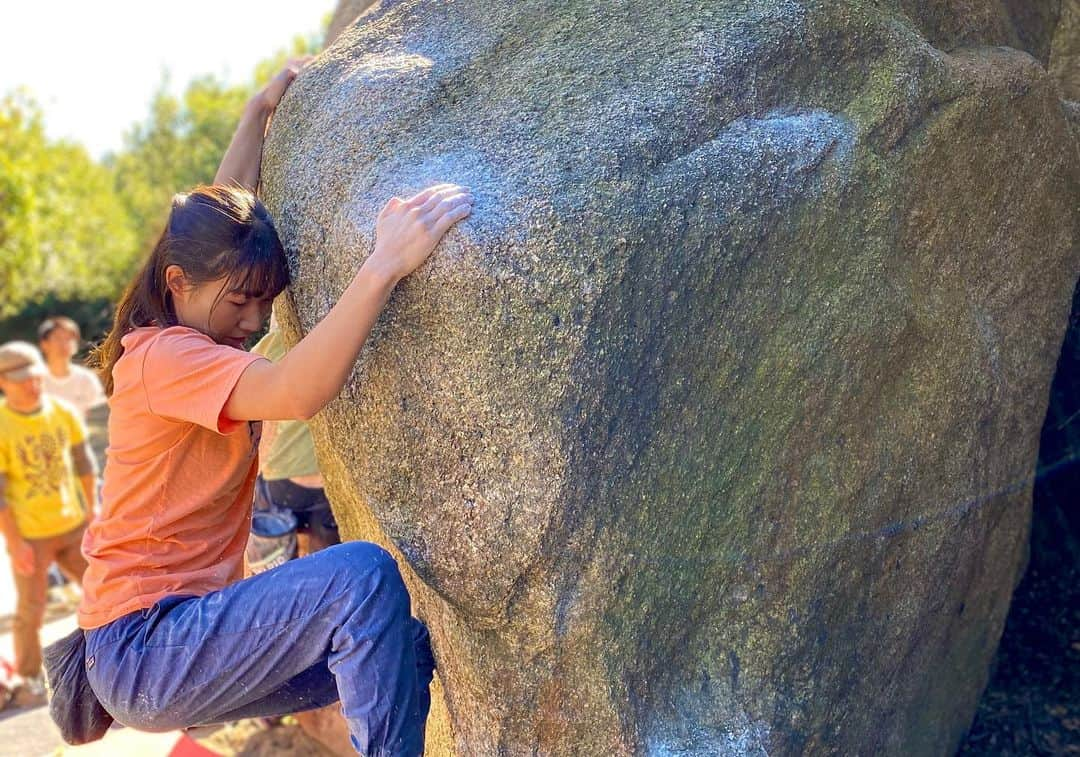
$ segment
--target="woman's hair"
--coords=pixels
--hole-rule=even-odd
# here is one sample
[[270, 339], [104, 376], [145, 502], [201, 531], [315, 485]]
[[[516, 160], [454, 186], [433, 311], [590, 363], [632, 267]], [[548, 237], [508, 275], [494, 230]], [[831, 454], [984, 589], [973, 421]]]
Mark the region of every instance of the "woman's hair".
[[107, 392], [111, 395], [113, 388], [112, 369], [123, 353], [122, 338], [135, 328], [149, 326], [167, 327], [179, 324], [165, 274], [170, 265], [180, 266], [190, 286], [228, 277], [222, 292], [239, 291], [250, 297], [274, 297], [289, 284], [289, 275], [283, 248], [267, 210], [251, 192], [236, 186], [198, 186], [189, 193], [174, 196], [166, 226], [142, 268], [127, 287], [117, 307], [113, 327], [106, 339], [95, 351], [94, 358]]

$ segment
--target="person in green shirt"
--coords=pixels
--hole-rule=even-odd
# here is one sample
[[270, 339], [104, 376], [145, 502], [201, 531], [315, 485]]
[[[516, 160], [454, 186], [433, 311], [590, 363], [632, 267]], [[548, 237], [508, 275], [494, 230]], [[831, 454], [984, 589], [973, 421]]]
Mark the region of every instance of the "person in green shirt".
[[[306, 546], [301, 540], [302, 554], [315, 552], [341, 542], [339, 532], [324, 489], [309, 427], [304, 421], [263, 421], [260, 445], [260, 472], [256, 482], [254, 507], [256, 511], [286, 509], [296, 518], [298, 534], [306, 535]], [[341, 714], [340, 706], [333, 706], [295, 714], [299, 725], [308, 735], [334, 750], [344, 753], [349, 747], [348, 727]], [[276, 320], [272, 315], [269, 331], [252, 350], [275, 363], [289, 350]], [[248, 553], [248, 570], [257, 570], [257, 560], [267, 557], [249, 543]], [[266, 569], [276, 564], [278, 559], [264, 560]], [[286, 545], [289, 555], [295, 545]], [[289, 559], [283, 555], [279, 559]]]
[[[286, 508], [296, 516], [298, 533], [308, 535], [308, 553], [340, 543], [339, 531], [326, 495], [309, 428], [305, 421], [264, 421], [260, 446], [260, 472], [256, 485], [255, 509], [266, 509], [275, 507]], [[289, 350], [276, 320], [272, 316], [269, 331], [251, 350], [276, 363]]]

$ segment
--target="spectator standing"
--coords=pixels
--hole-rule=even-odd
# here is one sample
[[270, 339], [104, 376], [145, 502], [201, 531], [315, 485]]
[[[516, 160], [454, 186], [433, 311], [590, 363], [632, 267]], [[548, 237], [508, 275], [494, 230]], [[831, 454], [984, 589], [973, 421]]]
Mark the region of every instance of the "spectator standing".
[[[299, 550], [299, 556], [310, 554], [340, 543], [339, 530], [324, 489], [311, 434], [306, 422], [299, 420], [263, 421], [259, 452], [260, 473], [256, 481], [254, 507], [258, 509], [286, 508], [296, 518]], [[302, 729], [311, 737], [338, 753], [345, 753], [349, 744], [348, 726], [342, 715], [340, 706], [331, 705], [323, 708], [296, 713], [295, 718]], [[276, 363], [284, 357], [288, 348], [275, 316], [271, 316], [269, 332], [250, 350]]]
[[[341, 542], [338, 528], [325, 493], [311, 435], [306, 422], [299, 420], [282, 420], [278, 421], [264, 421], [260, 446], [260, 473], [256, 485], [255, 508], [283, 507], [292, 511], [298, 521], [298, 533], [308, 535], [309, 542], [306, 553], [315, 552]], [[287, 352], [287, 345], [274, 317], [272, 317], [269, 331], [252, 349], [253, 353], [261, 355], [274, 363], [280, 361]]]
[[63, 316], [52, 316], [41, 323], [38, 329], [39, 346], [49, 369], [43, 378], [44, 391], [67, 402], [79, 411], [81, 420], [85, 422], [88, 410], [105, 403], [107, 399], [99, 379], [94, 372], [71, 361], [79, 350], [81, 335], [80, 326], [73, 319]]
[[38, 635], [46, 607], [48, 567], [55, 561], [69, 578], [80, 583], [87, 565], [80, 548], [88, 513], [93, 509], [95, 493], [95, 465], [81, 418], [69, 405], [42, 392], [47, 368], [38, 350], [27, 342], [9, 342], [0, 346], [0, 390], [5, 394], [0, 404], [0, 525], [13, 568], [17, 600], [13, 631], [16, 673], [30, 682], [40, 682], [42, 654]]

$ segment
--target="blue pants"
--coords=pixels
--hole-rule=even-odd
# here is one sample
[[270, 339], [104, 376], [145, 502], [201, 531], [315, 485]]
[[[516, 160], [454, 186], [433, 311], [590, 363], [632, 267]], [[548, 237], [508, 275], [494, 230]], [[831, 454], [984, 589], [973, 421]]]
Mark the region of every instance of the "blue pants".
[[104, 706], [120, 723], [144, 730], [161, 731], [251, 717], [279, 715], [325, 706], [340, 699], [356, 750], [367, 756], [421, 755], [434, 663], [426, 628], [410, 615], [410, 600], [392, 556], [367, 542], [347, 542], [284, 564], [201, 597], [170, 596], [145, 610], [135, 611], [85, 635], [88, 682]]

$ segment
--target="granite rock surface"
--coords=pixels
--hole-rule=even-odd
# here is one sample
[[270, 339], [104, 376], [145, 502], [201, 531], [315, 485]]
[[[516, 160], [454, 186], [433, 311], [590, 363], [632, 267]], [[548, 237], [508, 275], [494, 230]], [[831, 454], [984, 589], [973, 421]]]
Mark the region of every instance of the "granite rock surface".
[[375, 216], [386, 200], [443, 180], [472, 186], [475, 211], [394, 294], [343, 393], [313, 422], [321, 461], [344, 535], [380, 541], [399, 555], [419, 615], [431, 626], [445, 699], [437, 705], [431, 752], [463, 754], [951, 754], [971, 720], [1025, 557], [1039, 432], [1080, 262], [1080, 159], [1056, 80], [1046, 72], [1061, 3], [943, 2], [924, 13], [921, 2], [812, 0], [513, 2], [381, 2], [345, 30], [289, 90], [272, 123], [263, 164], [264, 189], [296, 274], [285, 321], [295, 339], [325, 315], [372, 248]]

